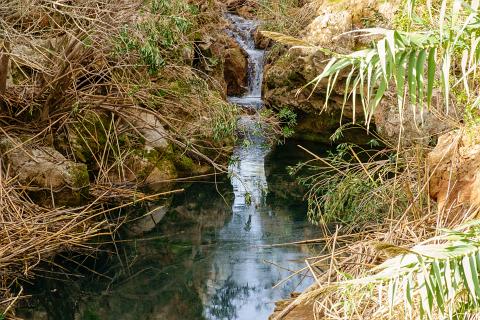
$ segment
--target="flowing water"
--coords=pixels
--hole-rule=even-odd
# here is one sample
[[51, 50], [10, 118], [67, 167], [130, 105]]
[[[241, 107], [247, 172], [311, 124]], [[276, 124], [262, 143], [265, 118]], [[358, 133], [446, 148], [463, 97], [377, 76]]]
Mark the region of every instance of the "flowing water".
[[[273, 312], [275, 300], [288, 298], [291, 292], [300, 291], [313, 281], [307, 276], [300, 274], [274, 288], [273, 286], [296, 270], [305, 266], [304, 259], [312, 254], [310, 246], [270, 246], [274, 244], [297, 241], [318, 236], [316, 228], [309, 225], [305, 218], [306, 206], [296, 195], [301, 193], [286, 172], [285, 166], [295, 164], [300, 160], [294, 142], [277, 148], [272, 154], [260, 133], [260, 128], [254, 117], [244, 116], [238, 122], [245, 135], [244, 140], [235, 149], [233, 157], [236, 161], [230, 165], [230, 180], [196, 183], [187, 188], [185, 193], [175, 196], [172, 201], [158, 208], [154, 217], [130, 228], [134, 233], [143, 232], [142, 238], [131, 240], [116, 248], [119, 254], [95, 260], [95, 270], [100, 274], [65, 282], [46, 279], [36, 286], [37, 306], [19, 309], [19, 314], [28, 319], [117, 319], [164, 319], [169, 320], [212, 319], [266, 319]], [[261, 85], [264, 51], [254, 49], [253, 32], [257, 23], [235, 16], [228, 16], [233, 25], [231, 33], [249, 55], [250, 68], [248, 93], [241, 97], [230, 97], [231, 101], [241, 107], [262, 108]]]

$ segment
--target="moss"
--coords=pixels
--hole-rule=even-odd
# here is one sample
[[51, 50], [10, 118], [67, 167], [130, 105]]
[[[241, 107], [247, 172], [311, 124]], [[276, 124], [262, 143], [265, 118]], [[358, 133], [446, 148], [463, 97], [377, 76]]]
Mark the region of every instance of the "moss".
[[183, 154], [181, 154], [176, 157], [174, 164], [176, 168], [183, 172], [192, 172], [194, 168], [195, 165], [192, 159], [187, 156]]
[[101, 319], [99, 315], [94, 311], [89, 308], [83, 313], [81, 320], [99, 320]]
[[69, 172], [71, 176], [71, 179], [72, 187], [77, 188], [84, 188], [88, 186], [89, 184], [89, 176], [87, 166], [84, 164], [76, 164], [70, 168]]

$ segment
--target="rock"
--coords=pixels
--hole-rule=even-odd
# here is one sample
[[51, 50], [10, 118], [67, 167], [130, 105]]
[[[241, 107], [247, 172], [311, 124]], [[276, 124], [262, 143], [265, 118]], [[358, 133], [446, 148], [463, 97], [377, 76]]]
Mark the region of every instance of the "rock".
[[226, 6], [228, 11], [236, 13], [238, 15], [248, 19], [253, 19], [255, 18], [256, 8], [258, 7], [258, 3], [256, 1], [250, 0], [227, 0], [226, 2]]
[[[247, 56], [243, 49], [239, 46], [237, 42], [224, 31], [214, 35], [204, 36], [197, 46], [197, 50], [200, 50], [199, 55], [203, 57], [197, 61], [198, 65], [196, 67], [201, 69], [213, 79], [217, 87], [222, 93], [225, 99], [227, 95], [241, 95], [246, 91], [247, 85], [247, 79], [248, 61]], [[227, 26], [225, 21], [225, 27]]]
[[428, 154], [428, 163], [431, 177], [429, 185], [429, 190], [431, 198], [437, 201], [439, 212], [446, 212], [450, 217], [460, 212], [464, 214], [465, 210], [480, 207], [480, 138], [478, 134], [480, 126], [467, 131], [463, 130], [456, 130], [443, 135], [439, 138], [437, 146]]
[[136, 108], [129, 108], [128, 112], [131, 123], [135, 128], [143, 137], [145, 140], [145, 149], [148, 151], [155, 149], [159, 151], [165, 150], [169, 145], [167, 138], [168, 134], [160, 121], [153, 111], [143, 109], [143, 108], [138, 107]]
[[352, 30], [352, 13], [347, 10], [343, 10], [336, 12], [332, 12], [326, 8], [323, 13], [314, 19], [306, 29], [306, 35], [304, 39], [307, 43], [325, 48], [335, 49], [337, 51], [349, 52], [353, 49], [355, 42], [352, 35], [343, 35], [343, 33]]
[[319, 83], [312, 93], [312, 86], [298, 91], [322, 71], [327, 57], [320, 51], [307, 52], [302, 49], [290, 49], [288, 53], [284, 55], [273, 64], [268, 66], [265, 71], [264, 86], [264, 98], [268, 106], [275, 109], [288, 107], [297, 113], [298, 123], [295, 131], [303, 136], [310, 135], [309, 140], [328, 142], [328, 138], [343, 124], [354, 121], [363, 121], [363, 110], [360, 105], [354, 109], [350, 100], [343, 105], [344, 99], [343, 95], [347, 74], [339, 74], [338, 83], [334, 88], [326, 108], [325, 102], [327, 79]]
[[29, 190], [39, 202], [50, 201], [51, 194], [53, 194], [55, 205], [62, 205], [73, 206], [81, 204], [84, 197], [88, 195], [89, 183], [89, 177], [87, 166], [83, 164], [76, 163], [67, 159], [52, 147], [35, 146], [23, 143], [20, 139], [15, 138], [11, 139], [7, 138], [2, 138], [0, 142], [1, 161], [11, 176], [15, 176], [19, 184]]
[[257, 49], [261, 49], [265, 50], [266, 49], [270, 46], [272, 42], [271, 39], [268, 38], [262, 35], [261, 31], [262, 31], [260, 27], [257, 27], [254, 32], [254, 38], [255, 46]]
[[171, 160], [164, 158], [155, 150], [147, 151], [142, 150], [135, 154], [130, 155], [124, 162], [122, 165], [121, 175], [115, 170], [109, 171], [109, 179], [111, 183], [118, 184], [132, 183], [138, 185], [148, 188], [151, 192], [161, 192], [168, 191], [173, 185], [172, 179], [177, 178], [176, 168]]
[[432, 98], [432, 104], [430, 108], [417, 106], [409, 106], [407, 101], [401, 115], [397, 103], [397, 96], [392, 88], [384, 97], [375, 111], [374, 116], [374, 120], [377, 131], [382, 138], [393, 145], [397, 145], [400, 135], [402, 136], [402, 146], [410, 146], [416, 144], [427, 145], [431, 144], [441, 134], [448, 131], [450, 127], [449, 123], [439, 118], [439, 114], [444, 114], [443, 110], [439, 110], [443, 105], [443, 99], [440, 91], [435, 91]]
[[[351, 98], [344, 103], [344, 89], [349, 70], [340, 73], [326, 105], [325, 102], [328, 83], [328, 79], [324, 79], [314, 87], [302, 88], [321, 73], [331, 57], [314, 47], [304, 48], [293, 47], [266, 65], [264, 75], [264, 96], [267, 106], [276, 109], [289, 107], [305, 120], [310, 116], [316, 121], [298, 122], [302, 135], [312, 134], [312, 138], [325, 141], [324, 137], [331, 134], [343, 124], [351, 122], [360, 122], [365, 119], [358, 97], [355, 109]], [[351, 34], [345, 33], [357, 28], [366, 28], [368, 23], [372, 26], [385, 26], [390, 22], [396, 7], [394, 4], [386, 5], [377, 0], [347, 0], [345, 1], [327, 1], [319, 2], [317, 17], [305, 28], [303, 40], [316, 46], [329, 49], [341, 53], [348, 53], [365, 44], [368, 39], [359, 40]]]
[[244, 51], [235, 40], [231, 38], [227, 38], [227, 45], [228, 47], [225, 51], [224, 74], [224, 78], [226, 82], [227, 86], [227, 95], [237, 96], [241, 95], [245, 92], [248, 85], [248, 81], [247, 77], [248, 71], [248, 61], [246, 53]]

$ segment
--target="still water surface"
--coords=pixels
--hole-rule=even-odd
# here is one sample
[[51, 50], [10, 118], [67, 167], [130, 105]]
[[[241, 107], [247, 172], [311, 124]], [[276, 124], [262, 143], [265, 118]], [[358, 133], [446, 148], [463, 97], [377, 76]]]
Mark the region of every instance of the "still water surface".
[[[162, 220], [153, 229], [135, 237], [125, 233], [124, 239], [130, 240], [118, 246], [119, 258], [116, 254], [98, 259], [90, 266], [103, 276], [86, 273], [80, 278], [73, 277], [68, 281], [43, 280], [35, 284], [35, 306], [21, 309], [19, 315], [29, 319], [100, 319], [104, 320], [157, 319], [173, 320], [208, 319], [267, 319], [274, 307], [274, 301], [283, 298], [288, 298], [291, 292], [302, 290], [313, 281], [308, 277], [297, 276], [276, 288], [271, 288], [295, 270], [305, 266], [303, 259], [312, 254], [316, 247], [298, 246], [271, 247], [267, 245], [314, 238], [319, 236], [317, 229], [305, 220], [305, 205], [296, 195], [301, 194], [286, 172], [285, 166], [294, 164], [299, 160], [294, 141], [280, 147], [263, 161], [266, 151], [263, 145], [254, 143], [236, 150], [240, 160], [232, 166], [233, 177], [229, 180], [195, 183], [188, 187], [186, 192], [175, 196], [170, 202]], [[245, 202], [246, 192], [251, 192], [251, 201]]]
[[[318, 230], [307, 222], [305, 205], [301, 200], [302, 192], [287, 173], [286, 167], [303, 160], [294, 140], [270, 153], [255, 117], [244, 115], [238, 121], [244, 137], [235, 148], [228, 180], [193, 183], [186, 191], [157, 206], [153, 214], [132, 224], [119, 242], [111, 255], [105, 254], [100, 258], [80, 262], [84, 265], [90, 265], [91, 270], [82, 277], [72, 276], [62, 281], [45, 278], [34, 285], [33, 289], [36, 304], [19, 310], [19, 314], [27, 319], [82, 320], [99, 320], [162, 319], [167, 320], [216, 319], [235, 320], [267, 319], [273, 310], [275, 301], [289, 297], [290, 293], [306, 288], [312, 281], [308, 275], [300, 274], [273, 288], [294, 271], [305, 266], [304, 259], [313, 253], [313, 248], [305, 246], [270, 246], [274, 244], [292, 242], [319, 237]], [[257, 109], [262, 107], [261, 84], [264, 51], [254, 49], [253, 32], [257, 23], [234, 16], [228, 16], [232, 23], [231, 33], [248, 54], [250, 65], [248, 91], [243, 97], [230, 97], [230, 101], [240, 106]], [[146, 208], [139, 208], [137, 215], [144, 215]], [[59, 274], [47, 274], [51, 278], [59, 278]]]

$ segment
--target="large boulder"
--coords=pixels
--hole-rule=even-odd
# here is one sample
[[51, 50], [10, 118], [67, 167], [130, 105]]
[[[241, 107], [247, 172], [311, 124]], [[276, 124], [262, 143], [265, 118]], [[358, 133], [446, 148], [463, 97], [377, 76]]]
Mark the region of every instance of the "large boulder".
[[377, 133], [387, 142], [393, 145], [397, 145], [400, 139], [401, 145], [405, 146], [409, 146], [417, 144], [424, 145], [431, 145], [437, 140], [438, 136], [450, 130], [451, 127], [449, 122], [444, 120], [446, 112], [444, 109], [444, 101], [441, 92], [438, 90], [434, 91], [431, 106], [421, 105], [412, 106], [406, 101], [405, 105], [401, 110], [398, 106], [396, 94], [392, 88], [384, 97], [375, 111], [373, 117], [376, 127]]
[[144, 144], [147, 151], [150, 151], [154, 149], [158, 151], [162, 151], [166, 150], [169, 145], [167, 138], [168, 138], [168, 134], [166, 130], [158, 118], [153, 111], [139, 107], [135, 107], [133, 108], [129, 108], [127, 113], [131, 124], [136, 130], [145, 140]]
[[[221, 32], [217, 34], [204, 36], [198, 43], [197, 48], [202, 59], [198, 59], [202, 65], [195, 66], [205, 71], [211, 79], [213, 79], [225, 98], [227, 95], [240, 95], [247, 91], [247, 83], [248, 61], [246, 52], [240, 47], [238, 43], [225, 32]], [[227, 23], [225, 20], [225, 27], [227, 27]]]
[[437, 146], [432, 150], [428, 156], [428, 162], [431, 177], [429, 186], [430, 196], [437, 201], [439, 209], [450, 215], [470, 209], [480, 207], [480, 138], [478, 134], [480, 126], [469, 130], [456, 130], [443, 135], [439, 138]]
[[86, 164], [76, 163], [67, 159], [61, 154], [53, 148], [45, 146], [38, 146], [25, 143], [16, 138], [4, 138], [0, 140], [0, 149], [2, 165], [11, 177], [16, 177], [16, 181], [24, 188], [38, 201], [44, 203], [50, 202], [53, 196], [54, 205], [66, 205], [70, 206], [79, 205], [88, 193], [89, 187], [89, 176]]

